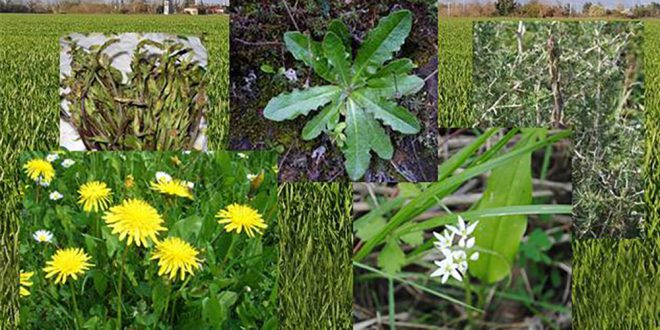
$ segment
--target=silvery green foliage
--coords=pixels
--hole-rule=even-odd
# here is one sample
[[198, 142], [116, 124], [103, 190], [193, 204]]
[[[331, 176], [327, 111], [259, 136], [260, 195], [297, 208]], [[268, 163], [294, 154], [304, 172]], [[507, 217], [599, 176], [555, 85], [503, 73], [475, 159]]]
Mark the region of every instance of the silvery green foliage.
[[644, 215], [641, 170], [644, 151], [643, 104], [643, 83], [641, 51], [642, 25], [638, 22], [555, 22], [479, 22], [474, 25], [474, 47], [472, 107], [477, 116], [475, 124], [480, 126], [527, 127], [534, 126], [571, 128], [574, 132], [573, 180], [574, 186], [574, 228], [578, 237], [635, 236], [640, 229]]
[[424, 85], [423, 79], [409, 73], [416, 67], [410, 59], [391, 59], [404, 43], [412, 27], [412, 15], [407, 9], [394, 12], [380, 20], [379, 24], [368, 34], [352, 61], [350, 35], [347, 27], [339, 20], [331, 21], [323, 41], [316, 41], [301, 32], [288, 32], [283, 36], [286, 46], [293, 56], [313, 69], [315, 73], [330, 84], [280, 94], [269, 101], [264, 111], [264, 117], [276, 121], [290, 120], [323, 107], [303, 128], [302, 137], [306, 140], [314, 139], [324, 132], [334, 138], [344, 154], [347, 173], [352, 180], [359, 180], [369, 167], [372, 149], [381, 159], [392, 159], [393, 148], [389, 137], [380, 122], [403, 134], [419, 133], [420, 125], [416, 117], [396, 102], [397, 98], [418, 92]]

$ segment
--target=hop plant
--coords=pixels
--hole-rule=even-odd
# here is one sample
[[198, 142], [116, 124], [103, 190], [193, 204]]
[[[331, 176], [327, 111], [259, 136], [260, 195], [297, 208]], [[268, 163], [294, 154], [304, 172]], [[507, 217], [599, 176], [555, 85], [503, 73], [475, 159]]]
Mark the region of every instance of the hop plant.
[[412, 15], [407, 9], [394, 12], [380, 20], [379, 24], [368, 35], [351, 64], [351, 43], [348, 28], [339, 20], [332, 21], [322, 42], [318, 42], [299, 32], [288, 32], [283, 36], [286, 47], [296, 59], [304, 62], [329, 84], [281, 94], [269, 101], [264, 111], [264, 117], [274, 121], [290, 120], [323, 106], [322, 110], [306, 124], [302, 131], [303, 140], [312, 140], [325, 131], [344, 153], [346, 171], [352, 180], [359, 180], [369, 167], [372, 149], [380, 158], [388, 160], [393, 157], [393, 148], [390, 138], [378, 121], [403, 134], [417, 134], [420, 130], [420, 125], [416, 117], [406, 109], [398, 105], [395, 100], [402, 96], [417, 93], [424, 85], [423, 79], [409, 73], [416, 67], [412, 61], [406, 58], [390, 61], [403, 44], [412, 27]]

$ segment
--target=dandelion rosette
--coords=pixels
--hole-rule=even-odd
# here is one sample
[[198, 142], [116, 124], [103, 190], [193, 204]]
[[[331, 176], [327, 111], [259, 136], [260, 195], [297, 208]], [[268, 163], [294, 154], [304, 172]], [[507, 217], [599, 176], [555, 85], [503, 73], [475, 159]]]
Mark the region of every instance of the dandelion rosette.
[[34, 159], [27, 162], [24, 166], [27, 174], [30, 178], [38, 183], [47, 185], [51, 182], [55, 175], [55, 170], [50, 162], [42, 159]]
[[30, 291], [29, 293], [28, 288], [32, 286], [33, 284], [31, 280], [30, 280], [33, 275], [33, 272], [22, 272], [21, 270], [20, 275], [20, 296], [30, 296]]
[[53, 238], [53, 234], [49, 231], [45, 230], [37, 230], [33, 235], [33, 237], [37, 242], [42, 243], [51, 243]]
[[216, 217], [221, 219], [217, 222], [225, 225], [225, 229], [228, 233], [235, 230], [239, 235], [244, 230], [249, 237], [254, 237], [255, 233], [262, 234], [264, 229], [267, 227], [261, 215], [256, 210], [249, 206], [237, 204], [231, 204], [216, 214]]
[[57, 250], [51, 260], [46, 263], [47, 267], [42, 269], [47, 273], [45, 278], [51, 278], [56, 276], [55, 284], [65, 284], [68, 277], [70, 277], [77, 281], [79, 275], [81, 275], [91, 267], [95, 266], [87, 261], [92, 260], [81, 248], [67, 248], [63, 249]]
[[79, 188], [78, 192], [80, 196], [78, 203], [82, 205], [85, 212], [100, 211], [106, 210], [110, 203], [111, 189], [103, 182], [97, 181], [93, 181], [84, 184]]
[[[432, 277], [440, 277], [443, 284], [451, 277], [458, 281], [462, 281], [468, 269], [468, 259], [474, 261], [478, 260], [479, 256], [479, 252], [472, 252], [475, 244], [475, 238], [470, 236], [474, 231], [479, 221], [475, 221], [468, 226], [462, 217], [458, 215], [458, 225], [454, 226], [448, 225], [442, 234], [437, 233], [433, 233], [437, 241], [433, 244], [443, 255], [445, 259], [438, 261], [433, 261], [439, 268], [430, 275]], [[455, 237], [458, 237], [458, 243], [455, 242]]]
[[149, 240], [156, 242], [158, 241], [157, 234], [162, 231], [168, 231], [162, 225], [164, 221], [156, 209], [143, 200], [135, 199], [124, 200], [120, 205], [111, 207], [105, 214], [103, 218], [114, 234], [119, 234], [119, 240], [127, 239], [127, 245], [130, 246], [133, 242], [138, 246], [147, 246]]
[[159, 271], [158, 274], [160, 276], [164, 274], [168, 275], [169, 279], [175, 279], [178, 272], [180, 280], [184, 280], [187, 274], [194, 275], [194, 269], [201, 269], [201, 261], [197, 256], [199, 253], [195, 248], [185, 241], [176, 237], [170, 237], [162, 241], [156, 243], [156, 249], [150, 260], [158, 260]]

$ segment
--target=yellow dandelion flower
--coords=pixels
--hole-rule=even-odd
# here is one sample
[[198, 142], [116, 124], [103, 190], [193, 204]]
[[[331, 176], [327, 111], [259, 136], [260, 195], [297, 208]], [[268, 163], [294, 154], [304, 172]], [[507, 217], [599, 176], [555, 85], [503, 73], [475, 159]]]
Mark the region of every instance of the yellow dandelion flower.
[[111, 207], [105, 214], [103, 218], [110, 228], [112, 228], [112, 234], [119, 234], [119, 240], [123, 240], [127, 237], [127, 245], [130, 246], [134, 241], [137, 246], [146, 246], [149, 239], [154, 242], [158, 242], [157, 235], [159, 231], [168, 231], [162, 225], [164, 221], [156, 209], [143, 200], [135, 199], [124, 200], [120, 205]]
[[185, 241], [176, 237], [170, 237], [156, 244], [156, 250], [150, 260], [160, 259], [158, 260], [159, 269], [158, 276], [165, 274], [169, 275], [169, 279], [175, 279], [178, 271], [181, 280], [184, 280], [187, 273], [194, 276], [194, 269], [201, 269], [201, 261], [196, 257], [199, 253], [195, 248]]
[[86, 212], [104, 210], [108, 207], [110, 202], [111, 190], [104, 182], [93, 181], [84, 184], [79, 188], [78, 192], [80, 196], [78, 203], [83, 205], [83, 210]]
[[174, 180], [159, 180], [151, 182], [151, 189], [155, 190], [163, 194], [171, 195], [181, 197], [185, 197], [190, 199], [194, 199], [189, 187], [185, 181], [173, 179]]
[[217, 222], [221, 224], [227, 224], [224, 229], [228, 232], [235, 231], [239, 234], [244, 230], [249, 237], [254, 237], [254, 233], [262, 234], [264, 228], [268, 228], [261, 215], [254, 209], [249, 206], [236, 204], [231, 204], [216, 214], [216, 217], [222, 219]]
[[131, 175], [126, 176], [124, 183], [125, 187], [125, 188], [129, 189], [133, 187], [134, 185], [134, 177]]
[[46, 263], [47, 267], [42, 269], [47, 273], [46, 278], [57, 276], [55, 282], [57, 284], [65, 284], [68, 277], [72, 277], [74, 280], [78, 280], [78, 275], [81, 275], [91, 267], [95, 266], [87, 261], [91, 259], [81, 248], [67, 248], [57, 250], [51, 260]]
[[31, 179], [41, 183], [45, 183], [47, 184], [51, 182], [55, 175], [55, 171], [51, 163], [46, 160], [42, 159], [34, 159], [29, 161], [25, 164], [23, 168], [25, 169], [27, 174]]
[[20, 272], [20, 296], [27, 296], [31, 295], [27, 288], [31, 287], [33, 284], [31, 280], [29, 279], [33, 276], [33, 272], [29, 272], [25, 273], [24, 272]]

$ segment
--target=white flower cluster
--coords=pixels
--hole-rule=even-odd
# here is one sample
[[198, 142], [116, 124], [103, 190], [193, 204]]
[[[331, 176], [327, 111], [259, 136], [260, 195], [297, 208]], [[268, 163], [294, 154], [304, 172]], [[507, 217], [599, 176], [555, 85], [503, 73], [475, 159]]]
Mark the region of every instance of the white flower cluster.
[[[471, 250], [475, 244], [475, 238], [470, 236], [476, 228], [478, 221], [474, 221], [468, 227], [462, 217], [458, 215], [458, 226], [447, 225], [445, 230], [441, 234], [434, 232], [433, 233], [437, 240], [433, 245], [443, 253], [444, 259], [440, 261], [434, 261], [439, 268], [430, 275], [432, 277], [441, 277], [441, 281], [444, 285], [450, 276], [461, 282], [468, 269], [468, 259], [474, 261], [478, 260], [479, 256], [479, 252], [472, 252]], [[454, 243], [457, 236], [458, 238], [457, 244]]]

